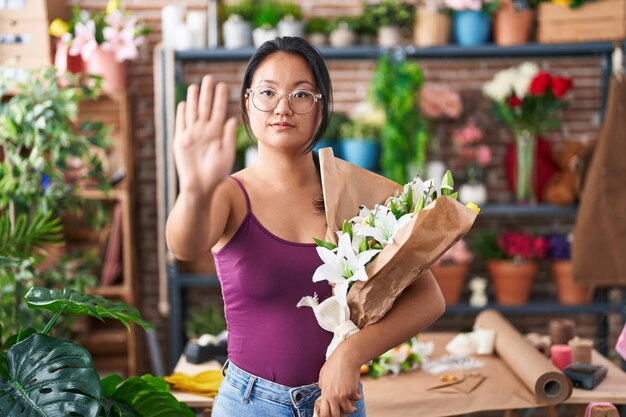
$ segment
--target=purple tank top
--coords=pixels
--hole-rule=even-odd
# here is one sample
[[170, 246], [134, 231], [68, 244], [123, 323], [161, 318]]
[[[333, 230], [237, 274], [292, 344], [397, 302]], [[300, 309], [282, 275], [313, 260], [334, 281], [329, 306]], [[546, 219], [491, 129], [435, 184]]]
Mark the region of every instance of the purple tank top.
[[322, 262], [315, 249], [316, 244], [289, 242], [274, 235], [264, 228], [251, 212], [249, 197], [240, 181], [232, 177], [238, 184], [246, 198], [247, 214], [234, 236], [222, 249], [213, 253], [224, 300], [226, 321], [228, 326], [228, 357], [237, 366], [259, 377], [290, 387], [307, 385], [318, 381], [319, 372], [325, 361], [325, 351], [333, 336], [319, 326], [310, 308], [296, 308], [298, 301], [303, 297], [317, 293], [322, 301], [332, 294], [330, 287], [326, 282], [316, 283], [312, 282], [313, 273]]

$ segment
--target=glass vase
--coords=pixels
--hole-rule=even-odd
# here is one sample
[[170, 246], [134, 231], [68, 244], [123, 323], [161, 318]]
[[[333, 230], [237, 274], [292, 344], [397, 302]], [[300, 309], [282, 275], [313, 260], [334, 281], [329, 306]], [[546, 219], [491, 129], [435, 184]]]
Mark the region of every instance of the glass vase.
[[534, 190], [535, 186], [535, 158], [536, 140], [535, 136], [526, 129], [516, 133], [516, 164], [515, 181], [516, 201], [526, 203], [535, 203], [536, 199]]

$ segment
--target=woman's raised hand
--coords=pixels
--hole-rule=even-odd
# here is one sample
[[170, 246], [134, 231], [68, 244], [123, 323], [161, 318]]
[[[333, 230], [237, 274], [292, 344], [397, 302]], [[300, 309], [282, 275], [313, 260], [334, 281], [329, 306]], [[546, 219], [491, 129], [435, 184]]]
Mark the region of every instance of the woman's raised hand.
[[228, 97], [227, 86], [223, 83], [215, 84], [211, 76], [207, 75], [203, 79], [200, 87], [195, 84], [188, 88], [186, 101], [178, 104], [176, 115], [174, 149], [174, 157], [179, 179], [180, 192], [188, 192], [195, 193], [199, 196], [208, 196], [223, 179], [230, 174], [235, 159], [236, 121], [234, 117], [226, 120]]

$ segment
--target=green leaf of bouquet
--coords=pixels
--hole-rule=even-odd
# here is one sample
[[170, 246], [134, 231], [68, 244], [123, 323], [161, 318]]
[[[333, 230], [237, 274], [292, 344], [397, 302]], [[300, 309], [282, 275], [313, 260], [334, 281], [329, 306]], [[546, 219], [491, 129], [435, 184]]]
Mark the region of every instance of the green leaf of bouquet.
[[416, 213], [423, 209], [425, 204], [425, 201], [424, 196], [421, 196], [416, 205], [414, 211], [414, 213]]
[[407, 192], [405, 195], [405, 204], [404, 202], [405, 208], [405, 212], [407, 212], [408, 213], [411, 209], [413, 205], [413, 192], [411, 187], [409, 187]]
[[327, 249], [332, 250], [336, 249], [337, 247], [336, 245], [330, 242], [325, 241], [315, 238], [313, 238], [313, 239], [318, 246], [323, 247]]
[[455, 193], [450, 194], [449, 197], [450, 198], [456, 200], [458, 200], [458, 192], [453, 192]]
[[0, 415], [5, 416], [36, 417], [52, 417], [74, 415], [88, 417], [96, 417], [100, 408], [101, 391], [99, 377], [94, 368], [91, 356], [84, 348], [74, 343], [37, 333], [10, 348], [7, 354], [7, 363], [9, 376], [5, 382], [0, 381]]
[[441, 188], [442, 195], [450, 195], [452, 192], [454, 186], [454, 182], [452, 174], [450, 170], [446, 170], [446, 171], [442, 179], [441, 185], [444, 186], [448, 186], [451, 188]]
[[391, 211], [394, 215], [394, 217], [398, 218], [399, 216], [398, 209], [396, 206], [394, 201], [392, 200], [390, 200], [389, 203], [389, 207]]
[[352, 231], [350, 224], [347, 220], [344, 220], [343, 224], [342, 225], [342, 233], [347, 233], [349, 236], [351, 240], [353, 236]]
[[86, 315], [95, 317], [103, 321], [104, 318], [110, 318], [118, 320], [130, 331], [130, 323], [134, 323], [141, 326], [145, 331], [153, 326], [140, 317], [140, 313], [137, 309], [122, 302], [113, 302], [102, 297], [85, 294], [65, 289], [61, 290], [56, 290], [37, 287], [32, 287], [25, 296], [29, 308], [48, 310], [56, 313], [60, 312]]
[[359, 253], [363, 252], [367, 250], [368, 250], [368, 239], [366, 238], [361, 241], [359, 245]]

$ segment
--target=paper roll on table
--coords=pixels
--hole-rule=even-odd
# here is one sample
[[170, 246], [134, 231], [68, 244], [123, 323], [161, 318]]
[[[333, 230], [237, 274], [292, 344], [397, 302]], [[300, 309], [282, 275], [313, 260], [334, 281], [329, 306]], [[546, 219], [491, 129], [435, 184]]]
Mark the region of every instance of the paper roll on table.
[[476, 318], [475, 327], [485, 329], [491, 329], [496, 331], [495, 352], [512, 370], [535, 396], [538, 402], [547, 405], [554, 405], [564, 402], [572, 393], [572, 386], [570, 380], [549, 361], [498, 312], [491, 310], [485, 310]]

